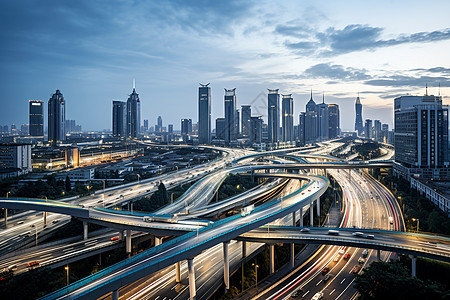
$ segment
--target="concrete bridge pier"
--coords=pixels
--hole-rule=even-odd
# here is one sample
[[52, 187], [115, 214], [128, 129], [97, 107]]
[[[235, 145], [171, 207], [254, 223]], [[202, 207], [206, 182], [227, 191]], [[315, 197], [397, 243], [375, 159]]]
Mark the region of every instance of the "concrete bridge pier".
[[188, 274], [189, 284], [190, 300], [196, 300], [196, 294], [195, 277], [195, 273], [193, 261], [193, 258], [189, 258], [188, 260], [187, 258], [188, 266]]
[[416, 256], [412, 256], [412, 277], [416, 277]]
[[7, 221], [8, 215], [8, 209], [6, 208], [4, 208], [5, 216], [5, 229], [7, 226], [8, 219]]
[[119, 232], [119, 240], [122, 241], [123, 241], [124, 236], [124, 232], [125, 231], [121, 230]]
[[274, 272], [275, 267], [274, 250], [274, 244], [270, 244], [269, 247], [269, 256], [270, 263], [269, 261], [270, 269], [269, 267], [270, 273], [271, 274], [275, 273]]
[[296, 225], [296, 212], [295, 210], [292, 214], [292, 226], [295, 227]]
[[131, 254], [132, 245], [131, 242], [131, 230], [126, 230], [126, 253]]
[[303, 227], [304, 226], [303, 221], [303, 207], [301, 207], [299, 211], [300, 213], [300, 225], [299, 223], [300, 227]]
[[181, 263], [179, 262], [178, 261], [175, 265], [176, 273], [176, 282], [179, 283], [181, 282], [181, 270], [180, 270], [181, 268], [180, 267]]
[[224, 242], [223, 241], [223, 246], [224, 264], [224, 277], [225, 289], [228, 291], [230, 288], [229, 268], [229, 252], [228, 250], [230, 242], [228, 241]]
[[88, 238], [88, 223], [87, 221], [83, 221], [83, 240], [87, 240]]
[[318, 197], [316, 201], [316, 212], [318, 217], [320, 217], [320, 197]]
[[377, 252], [377, 260], [380, 261], [381, 261], [381, 250], [378, 249]]
[[313, 204], [314, 204], [313, 200], [311, 200], [310, 205], [310, 225], [312, 228], [313, 224], [313, 217], [314, 213], [313, 212]]
[[161, 245], [162, 243], [163, 237], [159, 237], [155, 236], [155, 247]]
[[290, 269], [293, 269], [294, 267], [295, 258], [294, 249], [294, 245], [296, 244], [292, 243], [290, 245]]
[[44, 211], [43, 214], [43, 218], [44, 226], [48, 225], [47, 224], [47, 212]]
[[247, 256], [247, 246], [246, 241], [242, 241], [242, 258], [246, 258]]
[[119, 298], [119, 293], [118, 288], [116, 291], [115, 289], [112, 293], [112, 300], [118, 300]]

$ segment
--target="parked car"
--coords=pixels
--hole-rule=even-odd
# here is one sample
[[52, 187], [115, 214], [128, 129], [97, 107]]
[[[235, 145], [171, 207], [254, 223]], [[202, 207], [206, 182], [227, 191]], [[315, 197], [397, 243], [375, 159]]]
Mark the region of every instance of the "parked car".
[[318, 300], [323, 299], [323, 293], [321, 292], [319, 292], [315, 294], [311, 300]]
[[322, 269], [321, 273], [323, 276], [327, 274], [329, 271], [330, 270], [329, 267], [326, 267]]
[[351, 273], [356, 274], [358, 274], [361, 269], [361, 266], [357, 265], [356, 265], [352, 268]]
[[304, 291], [300, 289], [298, 289], [291, 294], [291, 298], [296, 298], [302, 296], [304, 293]]

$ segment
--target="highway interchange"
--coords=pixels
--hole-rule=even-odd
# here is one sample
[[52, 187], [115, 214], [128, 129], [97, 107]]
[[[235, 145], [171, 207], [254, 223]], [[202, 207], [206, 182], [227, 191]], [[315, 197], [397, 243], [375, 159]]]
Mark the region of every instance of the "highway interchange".
[[[312, 193], [300, 197], [301, 185], [314, 177], [316, 182], [309, 186], [325, 191], [329, 183], [317, 177], [309, 175], [299, 180], [291, 179], [276, 196], [278, 200], [270, 201], [247, 216], [197, 231], [190, 234], [192, 238], [164, 243], [158, 251], [149, 251], [145, 258], [133, 257], [130, 263], [124, 264], [116, 269], [113, 276], [128, 276], [128, 280], [121, 280], [119, 285], [111, 283], [108, 275], [100, 277], [68, 295], [60, 298], [68, 298], [82, 296], [85, 291], [93, 289], [91, 285], [102, 286], [100, 293], [92, 293], [88, 296], [100, 297], [105, 286], [110, 290], [119, 290], [120, 299], [189, 299], [189, 290], [187, 280], [187, 264], [184, 259], [180, 265], [182, 282], [176, 283], [173, 264], [177, 261], [187, 258], [186, 253], [178, 255], [188, 249], [200, 248], [190, 254], [195, 257], [194, 265], [196, 277], [197, 299], [205, 299], [223, 280], [223, 250], [220, 242], [232, 239], [225, 235], [233, 232], [233, 237], [268, 223], [272, 225], [292, 225], [292, 215], [287, 213], [278, 213], [289, 208], [295, 212], [298, 221], [298, 203], [305, 201]], [[261, 299], [287, 299], [295, 290], [302, 288], [304, 298], [310, 297], [319, 291], [324, 293], [324, 299], [350, 299], [356, 292], [352, 286], [355, 275], [350, 273], [362, 255], [363, 249], [331, 245], [321, 247], [310, 259], [268, 290], [260, 294]], [[231, 172], [236, 173], [248, 171], [248, 166], [243, 167], [235, 166], [223, 169], [227, 163], [251, 152], [239, 150], [229, 150], [229, 155], [220, 161], [175, 173], [120, 189], [97, 194], [86, 199], [74, 199], [72, 203], [88, 206], [104, 206], [115, 205], [118, 201], [125, 202], [140, 194], [152, 192], [160, 180], [175, 185], [219, 169], [207, 176], [176, 202], [164, 208], [157, 213], [171, 215], [176, 214], [188, 216], [190, 212], [204, 213], [207, 206], [213, 214], [218, 204], [208, 205], [224, 178]], [[365, 173], [345, 170], [328, 170], [328, 174], [335, 178], [343, 190], [344, 200], [342, 227], [373, 228], [392, 230], [400, 230], [404, 228], [402, 216], [390, 192]], [[15, 233], [20, 235], [32, 225], [43, 230], [42, 213], [22, 213], [21, 218], [15, 217], [9, 222], [13, 223], [26, 218], [23, 222], [2, 232], [0, 242], [6, 251]], [[109, 240], [117, 232], [109, 232], [100, 237], [77, 243], [80, 247], [77, 251], [83, 252], [90, 246], [115, 244]], [[228, 247], [231, 268], [239, 267], [242, 256], [242, 242], [231, 241]], [[315, 154], [326, 154], [343, 144], [342, 143], [325, 143]], [[57, 225], [68, 217], [55, 214], [47, 214], [47, 224]], [[263, 243], [247, 243], [247, 256], [263, 247]], [[262, 191], [234, 198], [235, 203], [246, 203], [244, 199], [263, 195]], [[322, 280], [321, 271], [326, 265], [333, 275], [325, 284]], [[361, 266], [364, 266], [377, 258], [376, 252], [370, 251]], [[383, 252], [381, 258], [386, 261], [393, 256], [388, 252]], [[259, 186], [261, 190], [269, 191], [273, 188], [268, 184]], [[2, 265], [19, 264], [24, 263], [2, 260]], [[36, 252], [37, 255], [45, 259], [49, 252]], [[309, 204], [301, 204], [305, 213], [309, 208]], [[154, 257], [158, 257], [158, 267], [152, 267], [152, 263], [156, 261]], [[345, 260], [343, 251], [351, 256]], [[277, 184], [286, 180], [277, 179]], [[390, 225], [389, 217], [393, 217], [393, 221]], [[31, 256], [24, 256], [22, 262]], [[313, 162], [315, 158], [305, 158]], [[130, 276], [133, 271], [136, 275]]]

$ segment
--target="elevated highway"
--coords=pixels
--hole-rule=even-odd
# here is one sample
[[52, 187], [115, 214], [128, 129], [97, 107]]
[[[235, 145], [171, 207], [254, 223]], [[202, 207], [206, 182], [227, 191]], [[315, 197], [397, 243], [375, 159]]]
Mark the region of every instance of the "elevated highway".
[[[446, 236], [383, 230], [344, 228], [308, 228], [309, 232], [302, 232], [300, 227], [270, 226], [270, 228], [264, 226], [241, 235], [236, 239], [244, 241], [274, 244], [275, 243], [323, 244], [362, 248], [367, 248], [392, 252], [398, 252], [415, 256], [420, 256], [442, 261], [450, 262], [450, 238]], [[338, 234], [329, 234], [329, 230], [338, 232]], [[360, 236], [354, 235], [355, 232], [364, 234]], [[373, 239], [364, 236], [373, 235]]]

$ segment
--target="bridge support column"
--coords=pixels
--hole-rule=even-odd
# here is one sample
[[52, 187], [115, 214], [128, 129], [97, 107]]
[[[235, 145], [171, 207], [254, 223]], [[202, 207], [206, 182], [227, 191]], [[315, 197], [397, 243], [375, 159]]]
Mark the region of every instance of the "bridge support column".
[[412, 277], [416, 277], [416, 256], [412, 256]]
[[246, 258], [247, 256], [247, 246], [246, 241], [242, 241], [242, 258]]
[[270, 274], [273, 274], [274, 272], [275, 266], [274, 268], [275, 263], [274, 254], [274, 246], [275, 245], [271, 244], [269, 246], [269, 251], [270, 259], [269, 257], [270, 263], [269, 261], [270, 267]]
[[195, 277], [195, 273], [193, 261], [193, 258], [189, 258], [188, 260], [187, 258], [188, 266], [188, 272], [189, 284], [190, 300], [196, 300], [196, 294]]
[[313, 210], [313, 206], [314, 202], [312, 200], [310, 203], [310, 226], [313, 227], [313, 216], [314, 218], [313, 214], [314, 216]]
[[119, 240], [122, 241], [123, 241], [124, 236], [124, 232], [125, 231], [121, 230], [119, 232]]
[[161, 245], [162, 243], [162, 241], [163, 237], [159, 237], [155, 236], [155, 247]]
[[176, 282], [179, 283], [181, 282], [181, 270], [180, 266], [181, 264], [182, 263], [178, 262], [175, 264], [176, 274]]
[[88, 222], [84, 221], [83, 222], [83, 239], [86, 240], [88, 239]]
[[299, 223], [300, 227], [303, 227], [304, 226], [303, 221], [303, 207], [301, 207], [299, 211], [300, 213], [300, 219], [299, 217], [300, 221], [300, 225]]
[[7, 223], [8, 213], [8, 209], [6, 208], [4, 209], [5, 215], [5, 229], [7, 227]]
[[131, 254], [131, 230], [126, 230], [126, 253]]
[[43, 218], [44, 226], [48, 225], [47, 224], [47, 212], [44, 211], [43, 214]]
[[119, 298], [119, 293], [118, 288], [116, 291], [115, 289], [112, 293], [112, 300], [118, 300]]
[[316, 201], [316, 212], [318, 217], [320, 217], [320, 197], [318, 197]]
[[377, 250], [377, 257], [378, 261], [381, 261], [381, 250]]
[[225, 242], [223, 242], [223, 246], [224, 264], [224, 277], [225, 289], [228, 291], [230, 287], [229, 268], [229, 252], [228, 254], [229, 243], [231, 242], [227, 241]]
[[294, 245], [296, 244], [292, 243], [290, 245], [290, 269], [293, 269], [294, 267], [295, 256], [294, 251]]
[[296, 225], [296, 212], [295, 210], [292, 214], [292, 226], [295, 227]]

